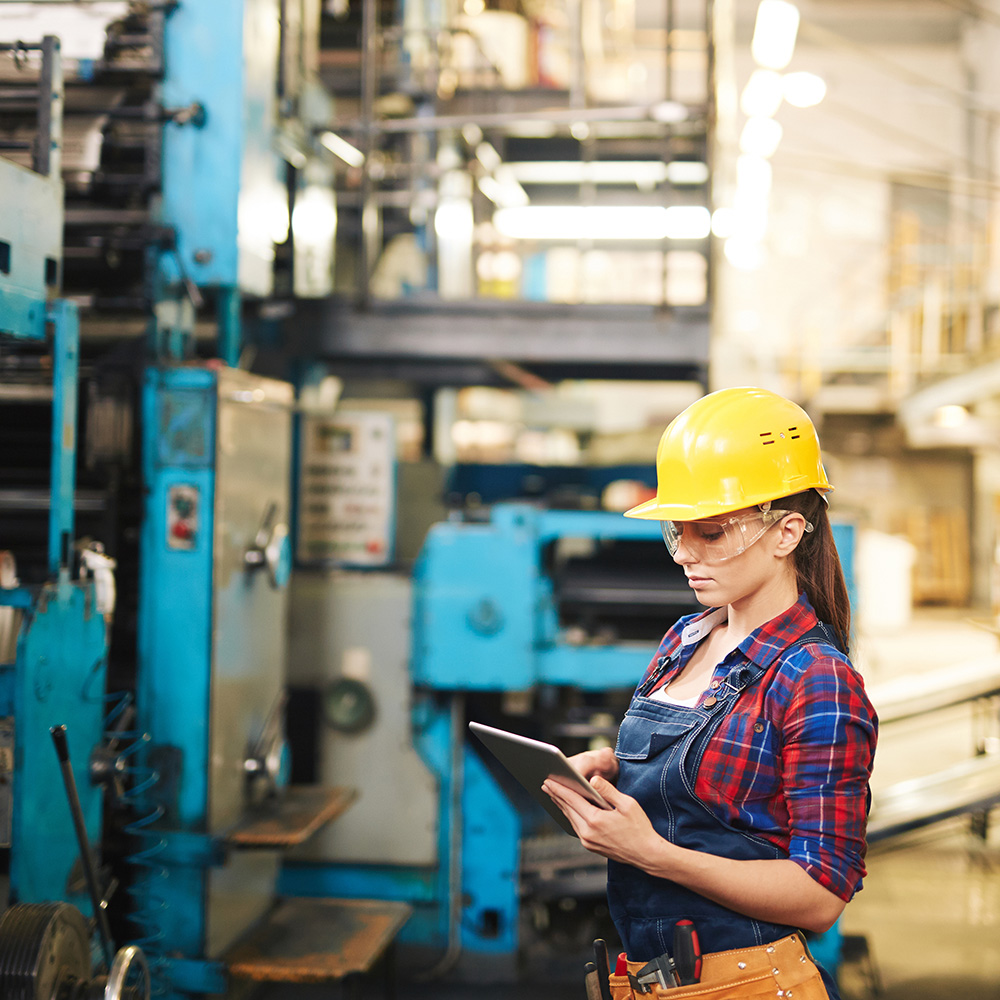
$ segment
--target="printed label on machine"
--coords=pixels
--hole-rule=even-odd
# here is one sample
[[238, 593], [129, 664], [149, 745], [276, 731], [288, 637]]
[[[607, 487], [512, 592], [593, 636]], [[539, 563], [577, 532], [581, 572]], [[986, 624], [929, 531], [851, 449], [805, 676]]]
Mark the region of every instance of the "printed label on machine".
[[356, 412], [327, 417], [309, 416], [303, 418], [299, 492], [299, 506], [297, 555], [300, 562], [346, 565], [384, 565], [392, 559], [394, 526], [395, 440], [394, 423], [391, 414]]

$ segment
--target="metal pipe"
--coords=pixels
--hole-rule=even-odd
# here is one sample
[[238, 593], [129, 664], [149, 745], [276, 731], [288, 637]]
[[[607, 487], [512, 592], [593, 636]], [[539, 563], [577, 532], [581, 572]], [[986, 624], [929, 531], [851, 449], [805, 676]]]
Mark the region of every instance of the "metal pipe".
[[[663, 103], [620, 107], [588, 108], [557, 108], [532, 111], [492, 113], [475, 115], [475, 123], [482, 128], [500, 127], [521, 122], [537, 122], [570, 125], [577, 123], [606, 122], [639, 122], [674, 123], [674, 112], [679, 122], [689, 117], [689, 109], [680, 105], [673, 107], [674, 102], [667, 102], [671, 107], [664, 108]], [[369, 127], [362, 121], [331, 123], [328, 128], [337, 133], [346, 132], [363, 133], [369, 130], [376, 133], [429, 132], [452, 128], [459, 129], [470, 122], [469, 116], [465, 114], [393, 119], [373, 121]]]
[[378, 17], [377, 0], [363, 0], [361, 44], [362, 62], [361, 101], [361, 149], [364, 155], [361, 185], [362, 216], [361, 221], [361, 249], [359, 263], [359, 295], [362, 308], [369, 303], [371, 278], [374, 268], [378, 237], [378, 208], [373, 198], [374, 187], [371, 172], [371, 157], [374, 150], [376, 126], [374, 109], [378, 79]]

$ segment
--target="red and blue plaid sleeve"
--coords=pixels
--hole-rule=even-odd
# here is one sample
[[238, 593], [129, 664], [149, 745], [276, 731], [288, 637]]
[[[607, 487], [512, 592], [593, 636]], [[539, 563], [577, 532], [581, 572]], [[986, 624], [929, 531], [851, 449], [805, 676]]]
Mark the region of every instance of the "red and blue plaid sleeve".
[[847, 660], [828, 644], [809, 642], [784, 653], [788, 646], [815, 624], [815, 615], [803, 596], [795, 607], [758, 630], [716, 670], [716, 680], [721, 680], [741, 657], [773, 665], [759, 682], [745, 690], [709, 741], [696, 776], [696, 793], [727, 823], [772, 842], [819, 883], [844, 900], [852, 898], [866, 873], [864, 864], [868, 785], [877, 735], [877, 717], [864, 691], [862, 679]]
[[781, 680], [789, 686], [787, 706], [782, 723], [782, 782], [789, 823], [789, 856], [813, 878], [840, 898], [849, 901], [865, 874], [865, 833], [867, 817], [867, 792], [877, 734], [877, 717], [865, 693], [860, 675], [846, 661], [811, 644], [795, 651], [780, 668]]

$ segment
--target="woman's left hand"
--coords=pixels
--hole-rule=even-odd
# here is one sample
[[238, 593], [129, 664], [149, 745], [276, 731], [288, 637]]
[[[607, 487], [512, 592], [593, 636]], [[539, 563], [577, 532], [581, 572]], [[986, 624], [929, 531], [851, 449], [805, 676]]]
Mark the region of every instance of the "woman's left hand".
[[656, 833], [644, 811], [635, 799], [618, 791], [616, 787], [599, 775], [591, 779], [592, 786], [614, 809], [606, 810], [592, 804], [581, 795], [558, 782], [548, 779], [543, 783], [542, 788], [566, 815], [585, 848], [613, 860], [646, 869], [655, 852], [661, 851], [666, 842]]

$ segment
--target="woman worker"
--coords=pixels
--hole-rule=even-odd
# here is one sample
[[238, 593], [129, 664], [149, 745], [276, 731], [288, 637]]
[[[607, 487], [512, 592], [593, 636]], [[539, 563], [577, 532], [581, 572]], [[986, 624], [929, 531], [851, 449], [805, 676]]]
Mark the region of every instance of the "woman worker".
[[[826, 510], [827, 480], [814, 427], [805, 412], [791, 401], [759, 388], [734, 388], [707, 394], [670, 422], [657, 448], [657, 497], [627, 512], [627, 516], [660, 520], [667, 548], [706, 611], [683, 618], [668, 631], [635, 694], [620, 728], [617, 747], [581, 753], [571, 760], [614, 809], [602, 810], [551, 779], [543, 787], [568, 817], [586, 848], [607, 857], [610, 911], [630, 961], [645, 962], [671, 950], [674, 927], [681, 920], [693, 921], [704, 954], [769, 946], [801, 929], [822, 932], [831, 927], [863, 880], [868, 783], [876, 741], [877, 717], [847, 656], [850, 616], [847, 593]], [[802, 1000], [824, 995], [816, 972], [813, 987], [795, 994]], [[839, 996], [830, 975], [823, 973], [828, 996]], [[748, 964], [732, 961], [734, 977]]]

